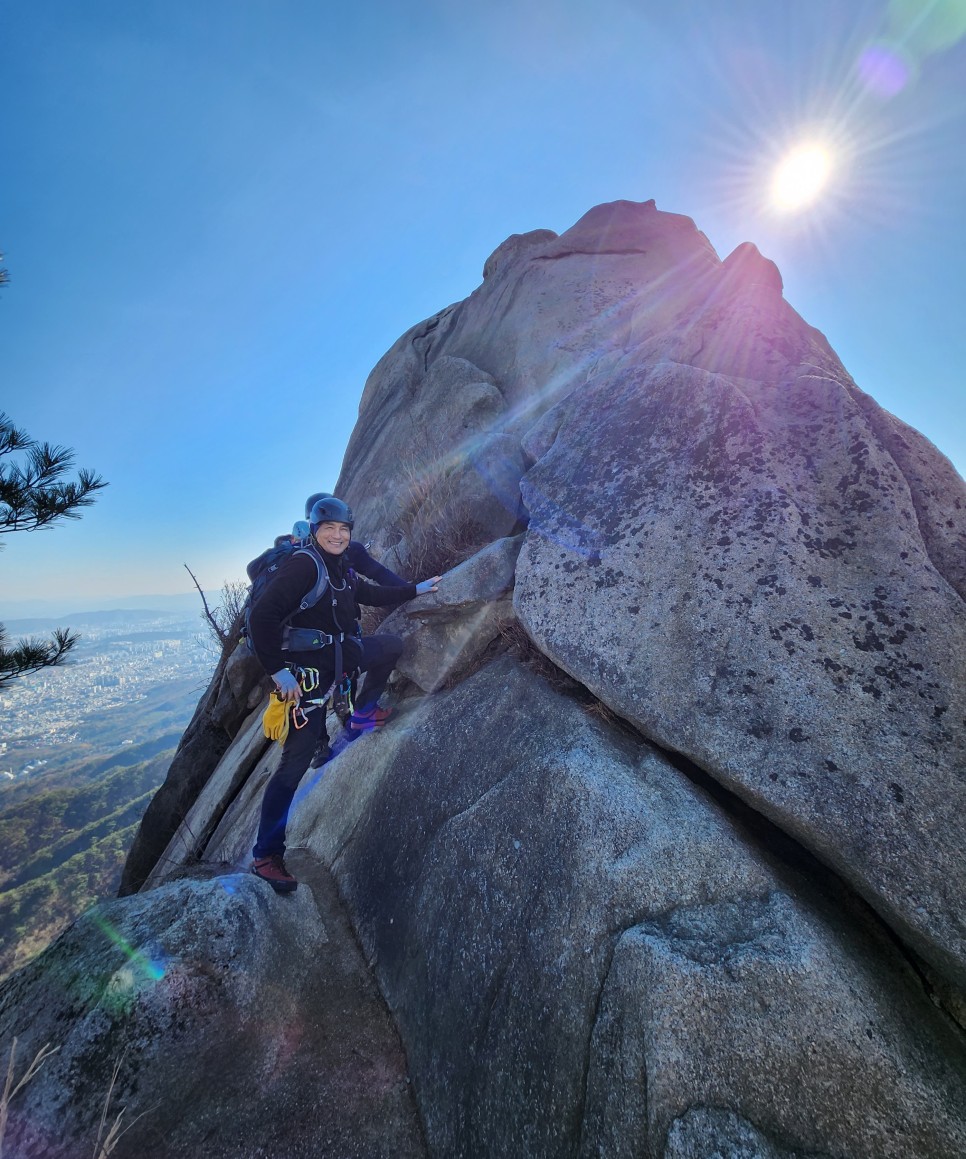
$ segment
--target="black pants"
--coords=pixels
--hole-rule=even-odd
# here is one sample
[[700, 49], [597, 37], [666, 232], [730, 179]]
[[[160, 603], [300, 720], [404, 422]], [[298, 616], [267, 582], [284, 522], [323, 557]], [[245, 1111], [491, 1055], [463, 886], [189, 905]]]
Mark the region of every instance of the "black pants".
[[[307, 712], [307, 722], [300, 730], [290, 727], [278, 768], [266, 787], [262, 803], [261, 816], [256, 843], [253, 850], [254, 857], [258, 858], [285, 853], [285, 833], [289, 812], [297, 789], [311, 761], [325, 726], [326, 706], [319, 706]], [[360, 668], [367, 675], [358, 709], [362, 711], [372, 707], [384, 690], [389, 677], [402, 652], [403, 640], [396, 635], [385, 634], [363, 638]], [[321, 666], [318, 655], [313, 662], [310, 653], [300, 653], [295, 661], [305, 666]]]

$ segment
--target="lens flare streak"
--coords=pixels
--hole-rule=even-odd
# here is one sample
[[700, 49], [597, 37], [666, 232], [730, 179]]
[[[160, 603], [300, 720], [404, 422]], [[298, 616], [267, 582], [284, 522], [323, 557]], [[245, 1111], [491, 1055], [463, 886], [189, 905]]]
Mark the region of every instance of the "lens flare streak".
[[165, 974], [165, 967], [159, 959], [151, 959], [130, 945], [118, 931], [108, 922], [100, 918], [96, 918], [95, 923], [102, 933], [125, 954], [132, 966], [140, 971], [151, 981], [156, 982], [161, 980]]

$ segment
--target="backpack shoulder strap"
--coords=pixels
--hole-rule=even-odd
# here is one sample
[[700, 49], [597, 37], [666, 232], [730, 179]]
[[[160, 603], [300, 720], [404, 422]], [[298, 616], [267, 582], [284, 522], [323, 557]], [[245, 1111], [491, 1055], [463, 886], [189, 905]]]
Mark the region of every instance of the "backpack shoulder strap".
[[293, 554], [298, 555], [308, 555], [314, 560], [317, 571], [317, 581], [300, 603], [298, 611], [302, 612], [314, 606], [321, 598], [329, 584], [329, 576], [324, 562], [318, 552], [310, 546], [300, 546]]

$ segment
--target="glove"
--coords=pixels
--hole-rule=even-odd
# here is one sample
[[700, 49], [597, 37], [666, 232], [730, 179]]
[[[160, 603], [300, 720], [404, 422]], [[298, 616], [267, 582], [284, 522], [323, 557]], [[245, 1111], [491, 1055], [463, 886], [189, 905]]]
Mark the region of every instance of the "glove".
[[270, 698], [270, 702], [263, 716], [262, 722], [264, 735], [269, 739], [284, 744], [289, 731], [290, 718], [289, 703], [278, 698], [277, 694], [273, 693]]
[[272, 675], [279, 698], [284, 701], [299, 701], [301, 694], [301, 689], [295, 677], [286, 667]]
[[416, 594], [420, 595], [438, 591], [438, 585], [441, 579], [440, 575], [420, 582], [416, 584]]

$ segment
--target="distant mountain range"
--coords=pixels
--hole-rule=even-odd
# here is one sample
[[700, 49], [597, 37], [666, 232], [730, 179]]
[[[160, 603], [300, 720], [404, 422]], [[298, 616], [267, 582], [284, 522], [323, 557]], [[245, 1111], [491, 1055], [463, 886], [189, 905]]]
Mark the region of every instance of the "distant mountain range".
[[8, 619], [3, 622], [9, 636], [14, 637], [28, 634], [48, 632], [59, 627], [69, 627], [75, 629], [94, 628], [151, 623], [161, 618], [170, 620], [176, 618], [182, 621], [189, 620], [196, 614], [200, 617], [203, 611], [200, 599], [196, 595], [195, 606], [183, 610], [179, 608], [155, 609], [142, 608], [132, 609], [117, 609], [93, 611], [79, 611], [63, 616]]
[[[170, 595], [106, 596], [84, 599], [71, 596], [61, 600], [37, 599], [5, 600], [0, 603], [0, 619], [11, 632], [11, 621], [19, 619], [42, 619], [51, 621], [57, 626], [79, 622], [79, 616], [98, 612], [106, 614], [123, 610], [129, 622], [133, 611], [158, 614], [168, 614], [203, 610], [198, 592], [194, 591]], [[210, 604], [219, 600], [221, 592], [212, 591], [204, 593]]]

